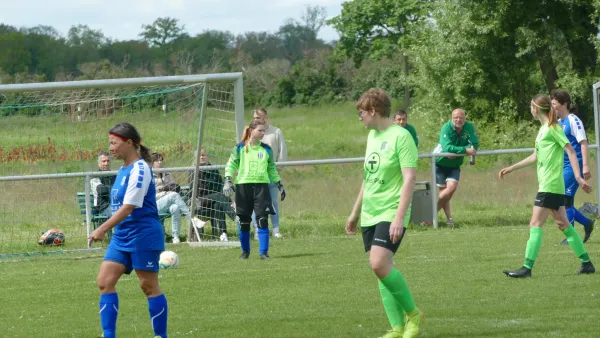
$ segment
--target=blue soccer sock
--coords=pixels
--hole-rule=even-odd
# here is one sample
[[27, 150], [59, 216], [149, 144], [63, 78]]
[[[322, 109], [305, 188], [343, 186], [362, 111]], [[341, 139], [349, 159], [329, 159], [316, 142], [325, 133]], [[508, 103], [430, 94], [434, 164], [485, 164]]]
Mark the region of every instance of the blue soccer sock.
[[163, 338], [167, 338], [167, 325], [168, 309], [167, 300], [164, 294], [154, 297], [148, 297], [148, 306], [152, 327], [154, 331], [154, 335]]
[[259, 254], [266, 254], [268, 253], [269, 245], [269, 229], [267, 228], [258, 228], [259, 248]]
[[574, 211], [574, 220], [581, 224], [585, 226], [588, 226], [592, 224], [593, 220], [592, 220], [588, 218], [582, 213], [578, 210], [573, 207]]
[[575, 217], [575, 213], [576, 209], [572, 206], [566, 209], [566, 213], [568, 221], [572, 227], [573, 225], [574, 227]]
[[238, 227], [240, 242], [242, 251], [245, 252], [250, 252], [250, 231], [241, 231], [240, 227], [239, 229]]
[[100, 296], [99, 311], [100, 316], [101, 324], [105, 338], [116, 338], [116, 323], [118, 315], [119, 302], [118, 295], [115, 291], [114, 293], [103, 294]]

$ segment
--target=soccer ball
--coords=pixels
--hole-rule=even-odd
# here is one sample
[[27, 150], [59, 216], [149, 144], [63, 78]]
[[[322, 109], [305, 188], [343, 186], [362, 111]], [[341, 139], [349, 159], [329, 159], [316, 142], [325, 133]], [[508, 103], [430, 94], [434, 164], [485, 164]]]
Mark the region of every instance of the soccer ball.
[[166, 269], [170, 269], [175, 268], [179, 265], [179, 260], [178, 256], [175, 252], [171, 251], [165, 251], [160, 254], [159, 264], [160, 268]]
[[55, 228], [51, 228], [41, 235], [41, 236], [38, 240], [38, 244], [40, 245], [59, 246], [63, 245], [65, 241], [65, 234], [59, 229]]

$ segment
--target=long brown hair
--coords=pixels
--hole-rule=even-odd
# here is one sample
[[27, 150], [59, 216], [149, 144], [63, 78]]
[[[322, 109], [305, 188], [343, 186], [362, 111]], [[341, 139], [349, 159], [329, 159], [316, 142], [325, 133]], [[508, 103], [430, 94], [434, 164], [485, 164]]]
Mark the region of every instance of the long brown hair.
[[539, 95], [534, 96], [531, 102], [535, 107], [538, 113], [538, 114], [542, 114], [547, 116], [549, 121], [549, 126], [555, 126], [558, 122], [558, 117], [556, 112], [552, 108], [551, 104], [551, 100], [549, 96], [541, 94], [537, 94]]
[[241, 141], [245, 143], [245, 149], [247, 154], [249, 150], [248, 144], [249, 146], [249, 141], [251, 134], [251, 132], [255, 129], [260, 125], [265, 125], [263, 121], [259, 120], [252, 120], [249, 125], [245, 127]]

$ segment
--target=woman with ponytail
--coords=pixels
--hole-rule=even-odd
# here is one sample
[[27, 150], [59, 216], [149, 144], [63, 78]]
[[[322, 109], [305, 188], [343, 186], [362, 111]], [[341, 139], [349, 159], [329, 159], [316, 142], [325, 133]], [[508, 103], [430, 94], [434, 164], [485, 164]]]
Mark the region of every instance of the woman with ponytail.
[[162, 225], [158, 217], [155, 187], [152, 171], [150, 166], [151, 158], [149, 149], [142, 145], [141, 137], [133, 125], [125, 122], [116, 125], [109, 132], [109, 147], [112, 157], [123, 160], [123, 165], [120, 169], [110, 193], [112, 216], [89, 235], [88, 242], [89, 247], [95, 241], [103, 240], [107, 231], [115, 227], [115, 230], [100, 267], [96, 281], [101, 293], [99, 306], [101, 323], [104, 338], [115, 338], [119, 301], [115, 286], [122, 274], [129, 274], [135, 269], [140, 281], [140, 286], [147, 298], [151, 322], [155, 337], [167, 338], [167, 301], [159, 286], [158, 277], [160, 253], [164, 250], [164, 234]]
[[[258, 221], [259, 255], [260, 259], [268, 259], [269, 240], [268, 215], [275, 213], [269, 189], [269, 183], [274, 181], [281, 194], [281, 200], [285, 199], [286, 193], [275, 165], [273, 153], [271, 147], [261, 142], [265, 132], [265, 123], [260, 120], [254, 120], [245, 128], [241, 142], [234, 147], [225, 169], [225, 183], [223, 189], [223, 193], [228, 196], [235, 192], [236, 213], [240, 222], [240, 239], [242, 251], [240, 259], [248, 259], [250, 254], [250, 226], [254, 210]], [[233, 173], [238, 172], [235, 182], [235, 189], [232, 179]]]
[[569, 245], [581, 262], [581, 266], [577, 273], [582, 274], [594, 273], [595, 269], [586, 251], [580, 235], [570, 226], [565, 209], [565, 186], [563, 178], [563, 157], [565, 151], [571, 164], [577, 184], [587, 193], [591, 192], [591, 187], [582, 176], [576, 154], [558, 122], [557, 113], [552, 107], [550, 97], [540, 94], [533, 98], [530, 105], [531, 114], [540, 121], [542, 125], [537, 135], [534, 153], [527, 158], [509, 167], [502, 169], [499, 173], [500, 179], [511, 172], [537, 162], [537, 172], [539, 187], [535, 200], [530, 225], [530, 236], [526, 246], [525, 261], [521, 268], [514, 270], [504, 270], [505, 275], [514, 278], [531, 277], [531, 272], [542, 243], [542, 226], [550, 214], [565, 236]]

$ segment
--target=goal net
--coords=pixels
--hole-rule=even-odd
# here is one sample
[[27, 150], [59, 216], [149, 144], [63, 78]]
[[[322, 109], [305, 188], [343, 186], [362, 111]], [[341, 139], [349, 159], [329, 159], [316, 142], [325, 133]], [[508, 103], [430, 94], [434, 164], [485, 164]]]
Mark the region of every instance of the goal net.
[[[177, 183], [176, 191], [167, 194], [178, 193], [192, 214], [203, 220], [205, 227], [192, 232], [186, 217], [181, 217], [180, 240], [220, 241], [224, 229], [231, 238], [238, 229], [234, 225], [230, 199], [220, 194], [222, 171], [217, 170], [225, 164], [234, 145], [241, 135], [244, 123], [243, 108], [243, 85], [240, 73], [200, 75], [8, 85], [0, 86], [0, 165], [0, 254], [30, 252], [43, 252], [57, 249], [37, 244], [41, 234], [51, 228], [57, 228], [65, 232], [65, 244], [58, 249], [87, 249], [87, 236], [102, 219], [102, 202], [107, 196], [94, 197], [95, 186], [89, 182], [94, 178], [113, 176], [122, 164], [120, 160], [112, 160], [108, 173], [99, 167], [99, 154], [108, 151], [108, 130], [120, 122], [129, 122], [138, 129], [144, 145], [163, 157], [163, 169], [155, 169], [155, 176], [170, 174]], [[162, 203], [161, 214], [168, 242], [173, 234], [173, 206], [169, 203]], [[209, 170], [198, 166], [203, 159], [216, 166]], [[206, 156], [200, 157], [202, 148]]]

